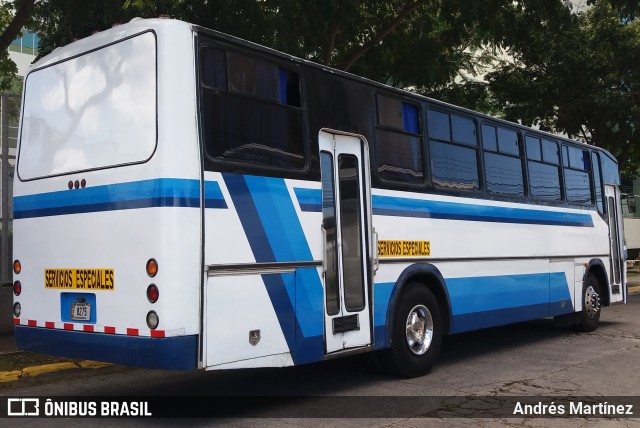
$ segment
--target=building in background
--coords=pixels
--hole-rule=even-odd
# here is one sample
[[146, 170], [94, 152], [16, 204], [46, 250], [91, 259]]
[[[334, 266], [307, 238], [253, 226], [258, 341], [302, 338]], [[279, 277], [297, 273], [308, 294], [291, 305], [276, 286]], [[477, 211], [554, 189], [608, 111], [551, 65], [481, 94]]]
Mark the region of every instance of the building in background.
[[38, 52], [39, 38], [37, 34], [33, 33], [28, 33], [13, 41], [8, 50], [10, 59], [14, 61], [18, 69], [18, 77], [23, 78], [28, 68], [37, 56]]

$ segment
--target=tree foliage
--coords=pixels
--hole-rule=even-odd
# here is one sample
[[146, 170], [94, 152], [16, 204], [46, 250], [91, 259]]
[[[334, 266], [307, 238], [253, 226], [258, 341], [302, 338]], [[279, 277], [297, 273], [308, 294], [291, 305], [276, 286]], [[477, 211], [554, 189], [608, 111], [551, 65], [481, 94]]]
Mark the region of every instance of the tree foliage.
[[[164, 14], [246, 39], [304, 58], [389, 84], [410, 89], [454, 103], [571, 136], [607, 148], [617, 156], [626, 172], [635, 171], [640, 165], [640, 143], [636, 129], [640, 127], [638, 67], [640, 53], [639, 24], [634, 18], [640, 9], [640, 2], [628, 0], [590, 0], [591, 7], [577, 14], [568, 0], [369, 0], [91, 0], [38, 0], [34, 10], [36, 27], [41, 35], [40, 52], [45, 54], [57, 47], [138, 16], [156, 17]], [[490, 69], [484, 79], [478, 79]]]
[[129, 20], [134, 16], [151, 17], [167, 15], [249, 40], [316, 62], [352, 72], [375, 80], [406, 87], [421, 87], [429, 89], [445, 85], [457, 75], [460, 69], [473, 70], [478, 66], [470, 50], [489, 40], [499, 10], [509, 7], [509, 0], [451, 0], [444, 2], [437, 0], [266, 0], [223, 0], [213, 1], [191, 0], [94, 0], [90, 2], [78, 2], [74, 0], [41, 0], [37, 5], [36, 13], [41, 37], [40, 51], [44, 54], [61, 45]]
[[4, 2], [0, 3], [0, 28], [2, 28], [0, 35], [0, 91], [12, 91], [16, 79], [17, 67], [9, 57], [8, 52], [8, 48], [13, 40], [20, 35], [22, 28], [30, 19], [35, 0], [21, 0], [12, 2]]
[[558, 131], [609, 150], [618, 158], [625, 173], [633, 176], [640, 165], [640, 70], [640, 22], [621, 20], [619, 11], [605, 1], [595, 2], [591, 8], [579, 15], [543, 7], [553, 2], [543, 0], [527, 1], [527, 8], [523, 7], [514, 23], [521, 30], [515, 31], [505, 38], [512, 60], [505, 63], [488, 75], [489, 89], [506, 118], [552, 131]]

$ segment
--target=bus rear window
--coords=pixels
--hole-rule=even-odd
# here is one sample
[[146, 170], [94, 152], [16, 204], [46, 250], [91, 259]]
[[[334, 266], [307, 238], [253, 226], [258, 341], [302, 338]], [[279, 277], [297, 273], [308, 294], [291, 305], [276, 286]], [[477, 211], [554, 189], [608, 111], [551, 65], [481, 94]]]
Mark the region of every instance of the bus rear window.
[[99, 49], [31, 72], [26, 78], [18, 172], [20, 180], [27, 180], [148, 161], [154, 152], [157, 140], [156, 119], [156, 41], [153, 32], [146, 32]]

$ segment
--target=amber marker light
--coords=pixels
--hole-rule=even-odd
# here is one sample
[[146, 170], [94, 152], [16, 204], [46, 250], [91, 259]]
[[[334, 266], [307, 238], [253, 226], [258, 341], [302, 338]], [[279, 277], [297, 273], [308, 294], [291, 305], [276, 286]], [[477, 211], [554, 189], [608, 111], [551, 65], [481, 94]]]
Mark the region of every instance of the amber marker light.
[[149, 259], [146, 265], [146, 271], [149, 277], [155, 277], [158, 271], [158, 265], [157, 261], [153, 258]]
[[13, 264], [13, 270], [15, 274], [19, 274], [21, 271], [21, 263], [19, 260], [15, 260]]

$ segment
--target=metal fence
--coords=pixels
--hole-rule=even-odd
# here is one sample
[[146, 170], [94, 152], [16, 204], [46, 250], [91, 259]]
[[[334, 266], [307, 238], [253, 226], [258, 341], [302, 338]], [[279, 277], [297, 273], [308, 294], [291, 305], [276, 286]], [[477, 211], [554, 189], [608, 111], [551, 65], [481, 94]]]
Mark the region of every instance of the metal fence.
[[0, 212], [1, 218], [0, 241], [0, 285], [12, 282], [12, 230], [13, 208], [12, 200], [14, 172], [16, 161], [16, 151], [18, 132], [18, 122], [20, 106], [20, 97], [12, 94], [0, 94]]

